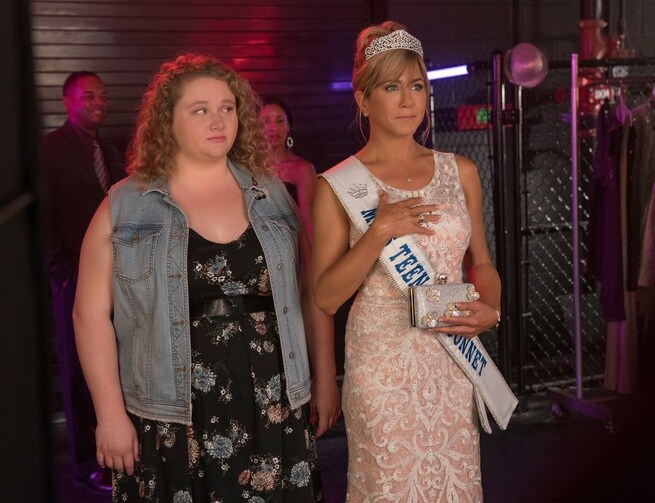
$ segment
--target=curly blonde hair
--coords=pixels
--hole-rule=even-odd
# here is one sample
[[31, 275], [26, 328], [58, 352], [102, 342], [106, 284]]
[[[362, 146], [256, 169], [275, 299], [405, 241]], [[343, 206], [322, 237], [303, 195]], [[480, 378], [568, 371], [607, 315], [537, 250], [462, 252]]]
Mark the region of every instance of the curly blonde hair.
[[[364, 50], [376, 39], [388, 35], [397, 30], [407, 30], [405, 26], [394, 21], [388, 20], [378, 25], [372, 25], [365, 28], [360, 32], [356, 39], [352, 82], [353, 92], [360, 91], [368, 98], [374, 89], [390, 81], [394, 81], [398, 79], [407, 65], [414, 63], [418, 64], [425, 81], [426, 104], [425, 117], [427, 125], [421, 137], [424, 143], [430, 133], [429, 99], [429, 82], [426, 68], [423, 58], [417, 53], [411, 50], [403, 49], [388, 50], [380, 53], [367, 60]], [[364, 137], [363, 116], [362, 111], [358, 108], [355, 121]]]
[[261, 101], [247, 80], [215, 57], [198, 54], [186, 53], [162, 64], [158, 72], [153, 78], [144, 94], [137, 118], [135, 132], [128, 150], [127, 172], [139, 174], [146, 179], [161, 177], [169, 178], [175, 169], [174, 160], [177, 150], [177, 146], [172, 130], [174, 107], [181, 95], [183, 85], [190, 80], [203, 76], [211, 77], [221, 81], [225, 81], [236, 99], [238, 123], [238, 129], [235, 141], [227, 155], [231, 160], [241, 164], [254, 175], [273, 173], [269, 143], [263, 133], [258, 113]]

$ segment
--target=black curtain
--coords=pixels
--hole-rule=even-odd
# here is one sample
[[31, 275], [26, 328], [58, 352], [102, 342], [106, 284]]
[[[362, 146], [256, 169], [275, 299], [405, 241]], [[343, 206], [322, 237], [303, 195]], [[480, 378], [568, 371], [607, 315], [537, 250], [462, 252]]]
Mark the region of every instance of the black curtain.
[[30, 41], [29, 3], [24, 0], [3, 0], [0, 4], [0, 50], [2, 65], [0, 76], [0, 109], [2, 113], [2, 132], [0, 136], [0, 430], [2, 465], [0, 472], [0, 502], [35, 502], [54, 501], [52, 486], [49, 399], [46, 390], [46, 363], [50, 344], [45, 326], [44, 306], [46, 301], [41, 262], [41, 228], [38, 166], [37, 161], [37, 132]]

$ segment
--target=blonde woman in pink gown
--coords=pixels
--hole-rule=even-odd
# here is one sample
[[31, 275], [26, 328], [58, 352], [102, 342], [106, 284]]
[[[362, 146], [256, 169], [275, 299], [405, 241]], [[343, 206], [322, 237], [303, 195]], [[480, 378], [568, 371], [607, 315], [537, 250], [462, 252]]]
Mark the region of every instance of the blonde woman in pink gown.
[[[359, 234], [327, 180], [319, 179], [315, 201], [313, 271], [317, 304], [331, 315], [356, 292], [356, 297], [347, 322], [343, 403], [349, 454], [347, 502], [482, 502], [478, 420], [472, 384], [430, 330], [472, 337], [495, 326], [499, 318], [500, 280], [488, 254], [481, 209], [481, 186], [475, 166], [470, 159], [425, 148], [413, 136], [427, 115], [428, 83], [419, 40], [405, 32], [402, 25], [390, 21], [364, 29], [357, 38], [353, 85], [360, 120], [368, 122], [369, 141], [348, 161], [362, 165], [379, 188], [380, 198], [375, 218], [363, 234]], [[457, 305], [471, 312], [470, 317], [442, 319], [451, 327], [424, 330], [410, 327], [408, 302], [377, 259], [389, 238], [412, 235], [436, 271], [447, 274], [449, 283], [461, 282], [464, 267], [467, 281], [475, 284], [481, 299]]]

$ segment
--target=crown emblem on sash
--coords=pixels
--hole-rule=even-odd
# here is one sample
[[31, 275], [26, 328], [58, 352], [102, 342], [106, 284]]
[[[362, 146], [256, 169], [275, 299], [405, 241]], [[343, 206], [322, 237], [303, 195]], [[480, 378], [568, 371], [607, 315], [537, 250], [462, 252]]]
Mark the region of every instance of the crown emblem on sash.
[[354, 183], [347, 191], [351, 196], [355, 198], [359, 198], [366, 197], [368, 193], [367, 185], [365, 184], [360, 184]]

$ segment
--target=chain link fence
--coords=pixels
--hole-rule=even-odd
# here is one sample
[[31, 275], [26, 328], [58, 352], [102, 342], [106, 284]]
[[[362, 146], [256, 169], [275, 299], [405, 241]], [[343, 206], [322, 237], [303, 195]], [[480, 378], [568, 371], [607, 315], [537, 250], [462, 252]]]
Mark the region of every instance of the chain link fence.
[[[495, 261], [496, 252], [493, 195], [492, 135], [490, 74], [484, 65], [476, 65], [481, 69], [464, 76], [431, 81], [431, 101], [432, 145], [436, 150], [458, 154], [469, 158], [476, 164], [482, 185], [484, 225], [491, 258]], [[498, 361], [498, 340], [494, 333], [481, 334], [481, 339], [488, 352]]]
[[[519, 327], [511, 327], [513, 352], [521, 344], [525, 355], [522, 366], [510, 375], [521, 374], [527, 394], [544, 391], [548, 387], [574, 384], [573, 290], [570, 125], [570, 68], [568, 62], [552, 62], [548, 75], [537, 87], [523, 90], [523, 159], [520, 176], [521, 235], [518, 239], [523, 270], [521, 290], [527, 298], [523, 299], [521, 317], [525, 320], [523, 333], [519, 334]], [[471, 158], [477, 165], [482, 184], [484, 221], [491, 253], [495, 259], [495, 237], [493, 199], [492, 124], [489, 71], [483, 69], [464, 76], [432, 82], [433, 116], [432, 140], [435, 149], [454, 152]], [[652, 90], [652, 83], [595, 86], [581, 93], [581, 99], [586, 100], [579, 119], [578, 169], [581, 274], [580, 283], [580, 321], [582, 341], [583, 378], [586, 386], [601, 384], [605, 363], [605, 325], [601, 317], [596, 281], [586, 273], [585, 258], [588, 252], [589, 192], [595, 147], [595, 119], [591, 110], [605, 99], [615, 100], [620, 91], [629, 109], [645, 103]], [[605, 77], [655, 76], [655, 65], [637, 63], [596, 69]], [[498, 358], [498, 343], [494, 334], [485, 334], [482, 341], [494, 358]]]

